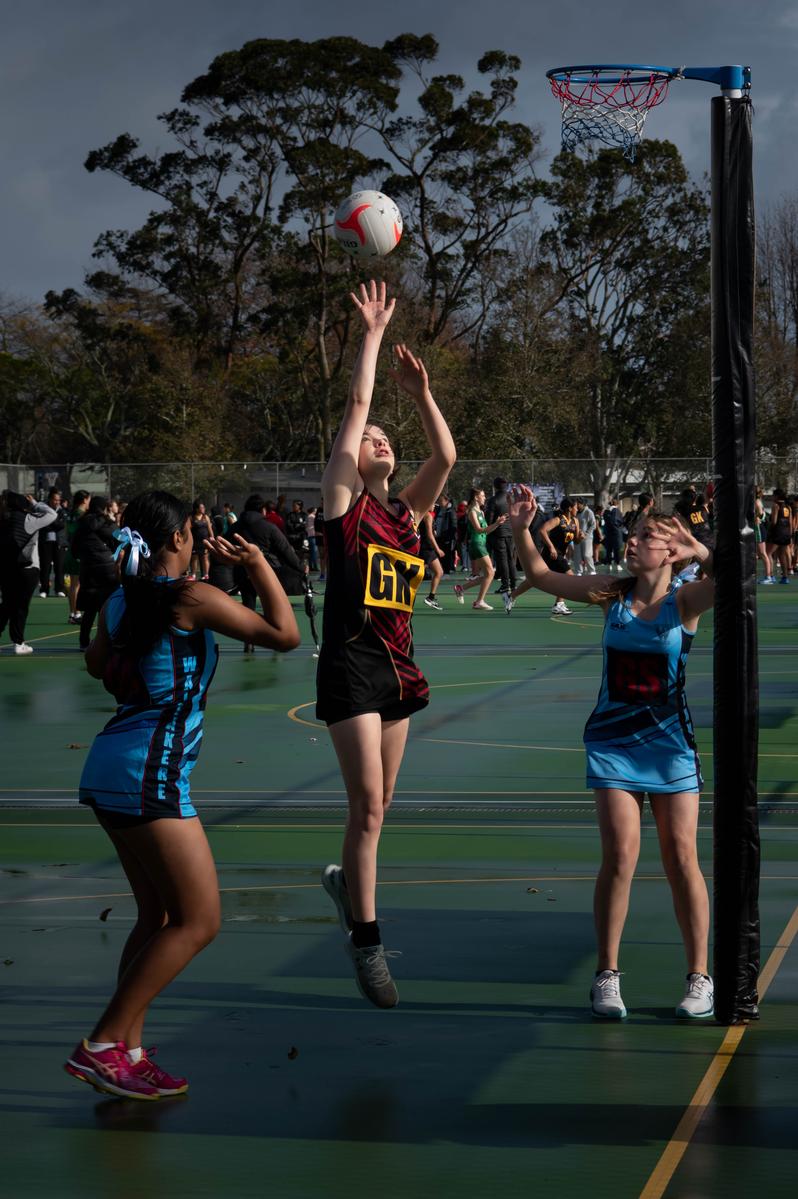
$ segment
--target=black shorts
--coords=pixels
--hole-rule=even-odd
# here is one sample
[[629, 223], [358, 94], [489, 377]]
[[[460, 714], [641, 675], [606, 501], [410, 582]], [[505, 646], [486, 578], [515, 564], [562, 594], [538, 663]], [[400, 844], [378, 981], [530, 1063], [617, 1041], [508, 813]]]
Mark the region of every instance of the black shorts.
[[558, 554], [554, 559], [544, 555], [544, 560], [549, 570], [555, 573], [562, 574], [568, 573], [571, 569], [569, 560], [563, 555]]
[[317, 669], [317, 694], [316, 717], [329, 725], [363, 714], [378, 713], [383, 721], [403, 719], [426, 707], [429, 701], [428, 687], [423, 676], [415, 667], [413, 676], [400, 685], [396, 670], [382, 642], [369, 631], [356, 640], [334, 645], [323, 642]]
[[122, 812], [102, 807], [91, 801], [80, 801], [92, 810], [100, 823], [105, 827], [112, 830], [133, 828], [149, 824], [161, 819], [172, 819], [189, 820], [197, 817], [192, 816], [183, 816], [178, 811], [141, 815]]
[[439, 556], [435, 550], [430, 547], [421, 547], [420, 555], [426, 566], [430, 566], [434, 562], [439, 560]]
[[792, 535], [788, 530], [775, 529], [771, 526], [768, 533], [767, 539], [767, 543], [773, 545], [781, 547], [791, 545]]

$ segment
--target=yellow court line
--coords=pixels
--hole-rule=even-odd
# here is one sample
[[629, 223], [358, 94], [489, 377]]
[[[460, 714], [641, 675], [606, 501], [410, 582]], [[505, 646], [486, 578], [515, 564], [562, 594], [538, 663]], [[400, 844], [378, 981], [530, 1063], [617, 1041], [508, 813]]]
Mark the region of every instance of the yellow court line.
[[[46, 635], [34, 638], [29, 638], [27, 643], [32, 644], [37, 643], [45, 640], [56, 639], [71, 635], [74, 636], [78, 634], [80, 630], [77, 626], [74, 626], [66, 631], [58, 634]], [[7, 651], [11, 651], [11, 646], [0, 647], [0, 652]]]
[[[378, 887], [458, 885], [467, 886], [487, 884], [545, 882], [595, 882], [595, 874], [576, 875], [572, 876], [555, 874], [547, 876], [512, 876], [448, 879], [383, 880], [377, 882]], [[80, 901], [113, 898], [132, 898], [132, 891], [121, 892], [60, 896], [31, 897], [0, 900], [0, 906], [36, 903]], [[795, 934], [794, 929], [788, 941], [784, 941], [789, 925], [774, 949], [760, 977], [760, 998], [764, 994], [783, 959]], [[219, 888], [220, 893], [241, 893], [309, 889], [314, 890], [320, 888], [320, 882], [299, 884], [282, 883]], [[664, 874], [641, 874], [635, 876], [635, 882], [663, 881], [668, 877]], [[795, 880], [795, 876], [765, 876], [761, 881], [772, 881]], [[798, 920], [797, 908], [792, 920]]]
[[[640, 1195], [639, 1199], [660, 1199], [679, 1165], [700, 1122], [742, 1039], [748, 1025], [743, 1024], [730, 1027], [672, 1136]], [[759, 997], [763, 998], [798, 932], [798, 908], [797, 906], [759, 976]]]

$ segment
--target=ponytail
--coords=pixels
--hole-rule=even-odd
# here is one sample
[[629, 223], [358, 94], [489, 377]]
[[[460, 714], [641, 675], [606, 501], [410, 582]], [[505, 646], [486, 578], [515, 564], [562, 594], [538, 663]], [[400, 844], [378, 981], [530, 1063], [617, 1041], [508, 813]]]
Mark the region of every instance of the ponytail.
[[114, 647], [138, 658], [147, 654], [174, 622], [174, 612], [185, 590], [186, 579], [167, 581], [158, 573], [160, 553], [173, 533], [183, 530], [190, 516], [189, 506], [168, 492], [152, 491], [140, 494], [128, 504], [125, 510], [125, 527], [115, 535], [121, 544], [116, 555], [121, 557], [121, 579], [125, 600], [124, 616], [114, 636]]

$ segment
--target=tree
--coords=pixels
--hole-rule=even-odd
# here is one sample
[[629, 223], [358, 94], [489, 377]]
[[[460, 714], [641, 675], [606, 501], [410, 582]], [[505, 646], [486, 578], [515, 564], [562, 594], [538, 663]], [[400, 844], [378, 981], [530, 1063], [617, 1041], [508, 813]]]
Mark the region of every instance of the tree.
[[392, 118], [378, 126], [383, 142], [398, 168], [385, 180], [384, 189], [403, 203], [408, 212], [422, 279], [426, 310], [425, 341], [450, 341], [471, 335], [477, 345], [497, 289], [492, 282], [492, 267], [497, 257], [506, 255], [508, 239], [531, 208], [540, 190], [534, 174], [540, 136], [525, 124], [505, 119], [514, 102], [521, 59], [497, 50], [484, 54], [476, 66], [480, 73], [490, 77], [490, 95], [477, 90], [464, 95], [465, 81], [458, 75], [427, 76], [426, 67], [437, 57], [438, 44], [430, 34], [422, 37], [406, 34], [384, 45], [393, 60], [411, 69], [423, 88], [417, 100], [421, 115]]
[[596, 500], [603, 500], [623, 461], [640, 453], [640, 445], [657, 444], [658, 404], [690, 410], [708, 405], [707, 395], [661, 394], [662, 352], [673, 354], [678, 330], [690, 319], [694, 339], [707, 341], [710, 329], [695, 314], [706, 313], [709, 261], [708, 211], [705, 196], [689, 179], [676, 147], [667, 142], [645, 141], [633, 165], [617, 150], [602, 150], [585, 158], [562, 152], [552, 164], [552, 179], [542, 190], [553, 211], [554, 222], [541, 237], [541, 250], [559, 280], [568, 342], [587, 365], [578, 403], [579, 435], [571, 440], [572, 449], [591, 459]]

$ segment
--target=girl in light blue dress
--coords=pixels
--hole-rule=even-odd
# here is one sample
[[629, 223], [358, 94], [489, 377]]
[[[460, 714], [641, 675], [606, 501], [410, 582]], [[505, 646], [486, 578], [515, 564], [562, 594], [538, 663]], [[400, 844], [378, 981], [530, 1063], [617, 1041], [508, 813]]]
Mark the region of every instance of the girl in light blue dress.
[[[596, 974], [591, 991], [591, 1009], [597, 1018], [622, 1019], [627, 1013], [620, 993], [618, 956], [640, 844], [641, 812], [647, 793], [657, 826], [661, 852], [687, 957], [687, 986], [676, 1015], [693, 1019], [713, 1015], [713, 986], [707, 967], [709, 916], [708, 894], [697, 856], [697, 824], [702, 776], [684, 687], [686, 662], [702, 614], [713, 605], [712, 550], [697, 541], [679, 520], [651, 512], [639, 520], [629, 534], [626, 563], [628, 577], [602, 580], [550, 572], [528, 532], [537, 507], [530, 489], [518, 486], [510, 513], [518, 553], [528, 581], [543, 592], [601, 606], [604, 612], [602, 676], [597, 703], [586, 724], [587, 786], [594, 790], [602, 847], [602, 860], [595, 887], [594, 910], [598, 947]], [[685, 582], [675, 576], [691, 559], [699, 562], [706, 577], [697, 582]]]

